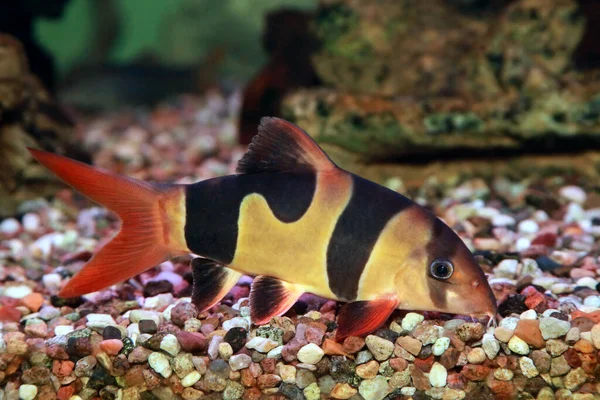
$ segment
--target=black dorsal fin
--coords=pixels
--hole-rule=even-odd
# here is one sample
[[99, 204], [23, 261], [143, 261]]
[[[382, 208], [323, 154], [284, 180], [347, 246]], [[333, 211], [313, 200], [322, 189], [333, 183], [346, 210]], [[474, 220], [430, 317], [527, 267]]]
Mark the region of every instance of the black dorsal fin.
[[237, 174], [247, 174], [263, 172], [277, 172], [297, 170], [324, 171], [335, 169], [336, 166], [327, 155], [307, 133], [297, 126], [280, 118], [270, 117], [262, 117], [258, 132], [249, 145], [248, 151], [238, 163]]

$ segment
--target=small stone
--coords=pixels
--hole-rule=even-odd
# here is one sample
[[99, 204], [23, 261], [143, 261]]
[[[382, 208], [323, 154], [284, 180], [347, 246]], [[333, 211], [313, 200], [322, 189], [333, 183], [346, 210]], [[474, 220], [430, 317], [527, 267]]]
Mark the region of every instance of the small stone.
[[279, 346], [279, 343], [271, 339], [257, 336], [252, 339], [245, 344], [248, 349], [253, 349], [257, 351], [262, 353], [266, 353], [274, 348]]
[[419, 324], [424, 321], [424, 316], [413, 312], [410, 312], [406, 314], [401, 323], [403, 329], [407, 331], [411, 331]]
[[574, 202], [578, 204], [584, 204], [587, 198], [585, 191], [581, 188], [577, 186], [572, 185], [563, 187], [559, 190], [559, 195], [566, 200]]
[[43, 303], [44, 299], [42, 295], [42, 294], [34, 292], [23, 297], [20, 301], [23, 305], [33, 312], [37, 312], [41, 307]]
[[297, 355], [298, 358], [302, 363], [313, 364], [313, 365], [319, 362], [322, 358], [324, 354], [323, 350], [317, 345], [313, 343], [309, 343], [300, 349]]
[[478, 340], [482, 339], [485, 330], [483, 325], [479, 323], [465, 323], [457, 328], [456, 331], [457, 336], [464, 342], [468, 342], [472, 340]]
[[499, 341], [495, 339], [494, 334], [490, 333], [486, 333], [483, 337], [482, 342], [482, 347], [488, 359], [492, 360], [496, 357], [500, 350], [500, 346]]
[[423, 344], [420, 341], [409, 336], [400, 336], [396, 341], [396, 343], [403, 347], [406, 350], [410, 353], [416, 356], [420, 353]]
[[525, 355], [529, 354], [529, 345], [524, 341], [518, 337], [514, 336], [509, 340], [508, 344], [508, 348], [515, 353], [521, 355]]
[[550, 355], [554, 357], [558, 356], [564, 353], [569, 347], [568, 345], [561, 341], [559, 340], [551, 339], [546, 342], [546, 348]]
[[446, 350], [449, 347], [450, 343], [450, 338], [446, 337], [441, 337], [436, 340], [432, 346], [432, 353], [436, 356], [441, 356]]
[[443, 328], [435, 325], [418, 325], [413, 331], [412, 336], [419, 341], [425, 346], [432, 344], [440, 337], [443, 332]]
[[171, 321], [178, 326], [183, 327], [185, 323], [188, 319], [195, 318], [197, 317], [198, 313], [196, 306], [192, 303], [184, 301], [182, 301], [177, 304], [171, 309]]
[[223, 342], [219, 344], [218, 351], [219, 355], [223, 360], [228, 361], [231, 356], [232, 356], [233, 352], [232, 348], [230, 344], [226, 342]]
[[579, 328], [575, 327], [572, 327], [568, 332], [565, 338], [565, 342], [572, 345], [576, 343], [580, 338], [580, 332]]
[[330, 393], [330, 397], [341, 400], [346, 400], [357, 394], [357, 390], [348, 384], [346, 383], [337, 383], [333, 388]]
[[224, 341], [230, 344], [233, 350], [234, 355], [245, 345], [247, 336], [247, 329], [240, 327], [231, 327], [227, 332], [224, 338]]
[[379, 364], [377, 361], [373, 360], [369, 362], [364, 364], [358, 365], [356, 368], [356, 374], [360, 377], [364, 379], [371, 379], [378, 375], [377, 374], [379, 370]]
[[503, 259], [494, 269], [495, 275], [500, 277], [512, 279], [516, 276], [519, 263], [518, 260], [512, 259]]
[[484, 350], [481, 348], [473, 348], [467, 355], [467, 359], [469, 363], [474, 364], [479, 364], [483, 363], [486, 359], [486, 355]]
[[250, 328], [250, 324], [248, 320], [246, 318], [242, 317], [235, 317], [231, 319], [226, 321], [222, 324], [224, 330], [228, 331], [233, 328], [242, 328], [246, 330], [246, 331]]
[[587, 287], [591, 289], [595, 290], [598, 283], [595, 278], [589, 277], [583, 277], [579, 279], [578, 279], [576, 283], [576, 286]]
[[197, 371], [192, 371], [186, 375], [181, 381], [181, 385], [184, 387], [190, 387], [197, 383], [200, 380], [201, 376], [199, 372]]
[[570, 323], [567, 321], [563, 321], [559, 319], [551, 317], [547, 317], [545, 318], [541, 318], [539, 325], [542, 336], [544, 340], [555, 339], [560, 337], [566, 335], [571, 327]]
[[550, 376], [552, 377], [561, 376], [567, 374], [571, 369], [564, 356], [560, 356], [558, 357], [552, 358], [550, 370]]
[[522, 319], [519, 322], [513, 334], [518, 337], [524, 341], [528, 344], [536, 348], [543, 348], [545, 343], [541, 333], [540, 327], [540, 322], [537, 320]]
[[513, 371], [509, 369], [503, 368], [499, 368], [494, 371], [494, 377], [499, 380], [502, 381], [510, 381], [513, 379], [514, 375]]
[[278, 386], [281, 381], [281, 379], [278, 375], [272, 374], [267, 374], [263, 375], [260, 375], [257, 379], [257, 383], [259, 388], [261, 389], [272, 388]]
[[579, 367], [568, 372], [564, 379], [565, 388], [572, 391], [578, 390], [580, 386], [587, 382], [587, 374], [583, 368]]
[[107, 340], [103, 340], [100, 344], [100, 348], [109, 355], [116, 356], [123, 347], [123, 342], [119, 339], [109, 339]]
[[232, 371], [238, 371], [249, 367], [252, 362], [251, 357], [246, 354], [241, 354], [237, 355], [234, 355], [229, 358], [229, 364]]
[[471, 381], [484, 381], [490, 372], [490, 368], [484, 365], [478, 365], [466, 364], [461, 371], [461, 374], [467, 379]]
[[382, 376], [378, 376], [373, 379], [368, 380], [364, 380], [360, 383], [359, 388], [359, 392], [362, 397], [366, 400], [381, 400], [389, 394], [390, 390], [388, 383], [386, 378]]
[[306, 400], [320, 400], [321, 396], [321, 392], [319, 387], [317, 383], [315, 382], [314, 382], [304, 388], [303, 393]]
[[112, 339], [116, 339], [120, 340], [123, 336], [121, 330], [115, 326], [110, 325], [105, 327], [102, 333], [102, 335], [103, 339], [107, 340]]
[[296, 375], [297, 371], [295, 367], [290, 365], [280, 365], [279, 370], [279, 374], [284, 382], [289, 383], [295, 383], [296, 381]]
[[[295, 383], [300, 389], [304, 389], [312, 383], [316, 382], [317, 381], [315, 375], [310, 371], [309, 370], [298, 367], [296, 373], [296, 379]], [[303, 364], [298, 364], [298, 366], [302, 365]]]
[[445, 367], [438, 362], [434, 362], [429, 373], [429, 381], [432, 387], [442, 387], [446, 386], [447, 378], [448, 373]]
[[514, 333], [514, 330], [508, 329], [504, 327], [498, 326], [494, 331], [494, 335], [500, 342], [507, 343], [512, 337]]
[[209, 344], [208, 347], [207, 353], [210, 359], [213, 360], [217, 359], [219, 355], [219, 347], [220, 345], [223, 341], [223, 337], [222, 337], [218, 335], [214, 335], [211, 339]]
[[192, 332], [180, 331], [176, 333], [176, 337], [183, 350], [187, 352], [194, 353], [201, 351], [206, 349], [207, 345], [207, 341], [203, 334], [196, 332]]
[[404, 370], [395, 372], [392, 376], [388, 382], [389, 386], [393, 389], [400, 388], [410, 385], [411, 379], [410, 371], [407, 367]]
[[394, 351], [394, 343], [388, 340], [379, 337], [374, 335], [368, 335], [365, 340], [367, 346], [370, 351], [373, 355], [376, 360], [381, 361], [385, 361], [391, 356]]
[[549, 372], [551, 363], [551, 356], [544, 351], [536, 350], [532, 352], [531, 357], [533, 361], [535, 366], [541, 374]]
[[161, 375], [165, 378], [171, 377], [172, 371], [168, 358], [164, 354], [157, 352], [152, 352], [148, 358], [148, 362], [151, 368], [157, 373]]
[[128, 361], [133, 364], [140, 363], [144, 363], [147, 361], [149, 356], [152, 352], [150, 349], [147, 349], [143, 347], [135, 347], [128, 356]]
[[163, 337], [160, 343], [160, 349], [168, 353], [173, 356], [177, 355], [181, 349], [181, 347], [178, 341], [176, 336], [172, 334], [167, 334], [167, 335]]
[[594, 345], [596, 349], [600, 349], [600, 324], [595, 324], [592, 328], [590, 332], [591, 332], [591, 340]]
[[101, 332], [109, 325], [117, 325], [111, 315], [105, 314], [96, 314], [92, 313], [87, 315], [86, 316], [87, 321], [86, 325], [88, 328], [95, 329]]
[[358, 365], [363, 364], [373, 359], [373, 356], [370, 351], [366, 350], [357, 353], [355, 360], [355, 363]]
[[24, 384], [19, 387], [19, 395], [20, 399], [25, 400], [32, 400], [36, 397], [38, 392], [38, 388], [34, 385], [28, 384]]
[[153, 334], [157, 333], [158, 329], [157, 325], [155, 321], [151, 319], [144, 319], [139, 322], [139, 329], [141, 333], [144, 333]]
[[523, 375], [527, 377], [528, 378], [533, 378], [539, 375], [539, 372], [535, 366], [534, 363], [532, 359], [528, 357], [521, 357], [519, 361], [520, 368]]
[[345, 352], [350, 354], [354, 354], [361, 350], [365, 345], [365, 340], [362, 338], [354, 336], [349, 336], [344, 340], [342, 348]]

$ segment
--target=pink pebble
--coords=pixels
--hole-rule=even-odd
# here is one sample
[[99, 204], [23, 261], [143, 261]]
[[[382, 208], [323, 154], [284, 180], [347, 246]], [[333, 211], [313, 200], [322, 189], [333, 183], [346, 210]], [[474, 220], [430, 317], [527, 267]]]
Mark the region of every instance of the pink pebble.
[[117, 355], [119, 352], [123, 347], [123, 343], [121, 340], [117, 339], [106, 339], [108, 340], [103, 340], [100, 344], [100, 348], [109, 355]]
[[595, 277], [595, 272], [586, 269], [580, 268], [575, 268], [570, 271], [570, 275], [572, 279], [578, 279], [584, 277]]

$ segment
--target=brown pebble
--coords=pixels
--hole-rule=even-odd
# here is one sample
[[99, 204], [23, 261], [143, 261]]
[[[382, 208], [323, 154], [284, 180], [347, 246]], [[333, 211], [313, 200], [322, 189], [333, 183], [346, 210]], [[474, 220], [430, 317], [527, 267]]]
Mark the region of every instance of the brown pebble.
[[577, 368], [581, 366], [582, 362], [577, 351], [573, 348], [568, 348], [563, 355], [570, 366], [572, 368]]
[[241, 375], [241, 382], [244, 387], [252, 387], [256, 386], [256, 378], [254, 377], [249, 369], [244, 369], [240, 371]]
[[488, 376], [490, 372], [490, 368], [484, 365], [466, 364], [461, 371], [461, 373], [467, 380], [474, 381], [482, 381]]
[[413, 368], [411, 372], [411, 376], [414, 387], [418, 390], [425, 391], [431, 388], [431, 386], [428, 378], [425, 376], [423, 371], [419, 368]]
[[396, 343], [402, 347], [414, 356], [418, 355], [422, 348], [422, 344], [420, 341], [409, 336], [401, 336], [396, 339]]
[[581, 332], [589, 332], [595, 324], [594, 321], [584, 317], [575, 317], [571, 322], [571, 327], [577, 327], [580, 331]]
[[587, 353], [585, 354], [591, 353], [594, 351], [594, 347], [592, 343], [587, 340], [583, 339], [578, 340], [573, 346], [574, 349], [581, 353]]
[[423, 372], [428, 373], [431, 369], [434, 362], [434, 357], [435, 356], [431, 355], [430, 356], [424, 359], [416, 358], [414, 361], [414, 366], [422, 370]]
[[496, 399], [513, 399], [516, 395], [516, 391], [514, 385], [511, 381], [503, 381], [493, 378], [488, 381], [488, 386], [494, 394]]
[[273, 358], [266, 358], [260, 362], [260, 364], [263, 370], [266, 374], [273, 374], [275, 371], [275, 365], [277, 360]]
[[542, 348], [546, 346], [539, 327], [539, 320], [531, 320], [523, 319], [518, 322], [516, 329], [515, 328], [514, 335], [518, 337], [534, 348]]
[[465, 377], [462, 374], [454, 372], [450, 372], [447, 377], [447, 386], [452, 389], [462, 390], [465, 387], [466, 381]]
[[408, 367], [408, 363], [405, 359], [401, 358], [393, 358], [389, 360], [389, 364], [392, 368], [395, 371], [400, 372], [398, 371], [403, 371]]
[[257, 378], [257, 384], [260, 389], [271, 388], [275, 387], [276, 386], [281, 382], [281, 378], [277, 375], [273, 374], [264, 374], [266, 375], [262, 375]]
[[49, 346], [48, 346], [46, 350], [46, 354], [52, 359], [67, 360], [69, 359], [69, 356], [66, 351], [63, 347], [57, 344], [53, 344]]
[[243, 400], [258, 400], [262, 398], [263, 396], [262, 392], [257, 388], [249, 388], [244, 391], [244, 393], [242, 397]]
[[454, 348], [449, 348], [441, 355], [440, 359], [440, 363], [448, 370], [449, 370], [455, 367], [457, 363], [461, 353], [460, 351]]
[[354, 336], [348, 336], [344, 341], [342, 347], [344, 351], [350, 354], [354, 354], [361, 350], [365, 345], [365, 340], [362, 338]]
[[544, 351], [540, 350], [536, 350], [531, 353], [531, 357], [533, 361], [535, 366], [540, 373], [545, 373], [549, 372], [551, 363], [551, 356]]

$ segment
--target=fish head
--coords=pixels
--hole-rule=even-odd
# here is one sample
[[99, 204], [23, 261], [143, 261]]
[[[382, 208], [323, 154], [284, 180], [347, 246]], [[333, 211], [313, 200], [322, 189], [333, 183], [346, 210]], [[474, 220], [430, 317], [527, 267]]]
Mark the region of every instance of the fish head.
[[407, 229], [405, 224], [398, 231], [403, 243], [397, 247], [405, 248], [400, 253], [400, 264], [395, 277], [395, 284], [400, 304], [399, 308], [416, 310], [433, 311], [472, 316], [495, 316], [497, 312], [497, 303], [483, 270], [461, 238], [441, 220], [422, 208], [416, 207], [407, 211], [411, 214], [409, 219], [411, 228]]

